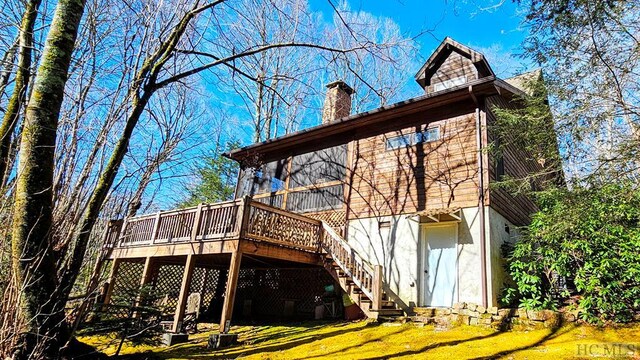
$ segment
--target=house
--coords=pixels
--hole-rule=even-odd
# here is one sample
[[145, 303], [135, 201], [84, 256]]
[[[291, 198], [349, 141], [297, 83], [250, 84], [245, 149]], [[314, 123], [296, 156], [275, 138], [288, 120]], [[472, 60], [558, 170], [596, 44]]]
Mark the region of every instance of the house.
[[[213, 298], [224, 292], [221, 329], [228, 328], [236, 293], [257, 284], [242, 286], [237, 282], [257, 278], [257, 272], [242, 276], [240, 268], [305, 265], [290, 275], [316, 271], [333, 275], [333, 280], [369, 315], [412, 313], [414, 307], [449, 307], [460, 301], [495, 307], [505, 278], [501, 245], [516, 238], [518, 226], [527, 224], [536, 207], [532, 199], [491, 186], [504, 175], [521, 178], [540, 170], [542, 165], [512, 143], [505, 146], [499, 157], [487, 149], [498, 139], [492, 130], [495, 107], [513, 107], [515, 98], [524, 94], [523, 79], [540, 75], [532, 74], [505, 80], [497, 78], [483, 55], [447, 37], [414, 76], [424, 91], [424, 95], [360, 114], [350, 114], [352, 89], [341, 80], [328, 84], [321, 125], [232, 151], [228, 156], [241, 164], [235, 201], [127, 219], [115, 237], [119, 239], [109, 255], [115, 261], [106, 302], [108, 303], [120, 262], [138, 262], [141, 281], [163, 281], [157, 270], [157, 264], [183, 264], [174, 282], [179, 296], [176, 300], [173, 330], [178, 331], [196, 267], [229, 266], [229, 270], [218, 272]], [[273, 288], [282, 289], [284, 273], [261, 275], [260, 284], [278, 279]], [[267, 301], [267, 293], [244, 299], [243, 308]], [[280, 295], [285, 311], [303, 299]], [[199, 275], [203, 291], [208, 282], [206, 275]], [[299, 284], [312, 282], [308, 277], [297, 280]]]
[[348, 243], [369, 262], [385, 266], [384, 282], [404, 310], [416, 306], [450, 306], [456, 302], [470, 302], [492, 306], [497, 304], [498, 293], [504, 279], [500, 246], [514, 237], [516, 227], [527, 223], [529, 214], [535, 211], [535, 204], [525, 196], [513, 197], [506, 191], [492, 188], [491, 184], [504, 174], [520, 178], [540, 169], [540, 165], [519, 154], [518, 149], [508, 148], [498, 160], [486, 149], [492, 138], [489, 130], [495, 118], [491, 110], [494, 106], [508, 107], [513, 96], [522, 95], [519, 78], [505, 81], [497, 78], [483, 55], [447, 37], [417, 73], [415, 79], [425, 92], [423, 96], [361, 114], [349, 115], [352, 89], [342, 81], [328, 84], [322, 125], [234, 151], [229, 156], [239, 161], [244, 169], [239, 177], [237, 196], [249, 195], [262, 202], [326, 221], [341, 231]]

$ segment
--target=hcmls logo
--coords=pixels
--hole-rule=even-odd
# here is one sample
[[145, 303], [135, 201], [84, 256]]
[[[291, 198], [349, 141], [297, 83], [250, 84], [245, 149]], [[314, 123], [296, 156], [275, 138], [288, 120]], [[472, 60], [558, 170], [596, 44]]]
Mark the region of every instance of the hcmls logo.
[[606, 357], [626, 357], [636, 355], [640, 355], [640, 345], [628, 343], [603, 343], [599, 344], [577, 344], [577, 351], [576, 355], [581, 356]]

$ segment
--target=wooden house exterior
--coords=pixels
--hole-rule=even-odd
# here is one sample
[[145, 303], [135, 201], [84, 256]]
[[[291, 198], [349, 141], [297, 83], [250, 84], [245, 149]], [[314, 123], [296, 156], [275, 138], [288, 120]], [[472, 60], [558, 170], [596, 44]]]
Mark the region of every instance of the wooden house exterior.
[[515, 240], [517, 226], [525, 225], [536, 208], [532, 200], [491, 186], [500, 176], [524, 177], [541, 168], [538, 163], [514, 145], [506, 146], [499, 159], [486, 150], [495, 138], [490, 125], [495, 122], [494, 107], [514, 106], [513, 98], [525, 94], [517, 82], [497, 78], [482, 54], [446, 38], [416, 75], [416, 81], [424, 90], [424, 95], [359, 114], [350, 115], [352, 88], [340, 81], [329, 84], [322, 123], [317, 126], [233, 151], [227, 155], [241, 165], [234, 201], [125, 219], [125, 223], [107, 235], [116, 238], [109, 257], [115, 261], [106, 303], [117, 279], [118, 265], [121, 261], [138, 262], [142, 273], [140, 283], [157, 281], [153, 264], [181, 263], [183, 268], [172, 329], [178, 332], [184, 313], [184, 304], [192, 289], [193, 268], [212, 269], [221, 265], [218, 278], [224, 301], [221, 319], [221, 330], [228, 328], [242, 266], [259, 267], [267, 263], [290, 267], [324, 269], [369, 317], [410, 313], [414, 307], [449, 307], [458, 302], [470, 302], [485, 306], [496, 306], [498, 294], [505, 278], [500, 248], [504, 242]]
[[[385, 288], [396, 302], [407, 311], [416, 306], [450, 306], [456, 302], [471, 302], [488, 306], [497, 305], [497, 297], [504, 280], [501, 244], [515, 238], [518, 226], [525, 225], [536, 208], [532, 200], [524, 196], [512, 196], [508, 191], [490, 186], [502, 175], [521, 178], [540, 170], [540, 165], [515, 145], [508, 145], [499, 160], [487, 150], [492, 140], [491, 125], [495, 122], [494, 107], [512, 107], [514, 97], [524, 95], [524, 89], [496, 77], [483, 55], [447, 37], [415, 76], [425, 95], [364, 113], [332, 119], [323, 118], [323, 124], [273, 140], [253, 145], [231, 152], [228, 156], [239, 161], [243, 168], [238, 181], [237, 195], [250, 195], [253, 199], [328, 222], [369, 262], [383, 266]], [[346, 83], [329, 84], [330, 89], [343, 89], [342, 102], [352, 93]], [[434, 237], [433, 245], [438, 247], [430, 249], [429, 237]]]

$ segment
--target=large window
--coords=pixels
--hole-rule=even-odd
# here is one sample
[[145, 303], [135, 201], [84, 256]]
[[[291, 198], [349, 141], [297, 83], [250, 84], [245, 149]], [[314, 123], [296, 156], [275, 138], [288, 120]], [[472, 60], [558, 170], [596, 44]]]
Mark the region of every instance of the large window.
[[280, 160], [267, 163], [256, 169], [252, 169], [250, 168], [242, 170], [240, 181], [240, 189], [239, 196], [250, 195], [256, 195], [266, 193], [271, 193], [284, 190], [287, 173], [287, 164], [286, 160]]
[[346, 176], [347, 145], [341, 145], [316, 151], [293, 156], [290, 165], [286, 160], [282, 160], [270, 162], [256, 169], [244, 169], [241, 174], [238, 196], [250, 195], [260, 202], [300, 213], [321, 211], [342, 208], [343, 200], [343, 182]]
[[438, 140], [440, 137], [440, 131], [439, 127], [431, 127], [421, 132], [401, 135], [387, 138], [386, 143], [386, 150], [390, 150], [402, 148], [412, 146], [416, 144], [432, 142]]
[[291, 176], [289, 188], [294, 188], [320, 184], [338, 180], [342, 181], [346, 175], [346, 157], [347, 149], [346, 144], [334, 147], [320, 150], [312, 152], [294, 156], [291, 171]]
[[287, 210], [304, 213], [305, 212], [314, 212], [341, 208], [343, 203], [343, 187], [342, 184], [339, 185], [324, 187], [301, 191], [292, 192], [288, 194], [287, 202], [286, 206]]

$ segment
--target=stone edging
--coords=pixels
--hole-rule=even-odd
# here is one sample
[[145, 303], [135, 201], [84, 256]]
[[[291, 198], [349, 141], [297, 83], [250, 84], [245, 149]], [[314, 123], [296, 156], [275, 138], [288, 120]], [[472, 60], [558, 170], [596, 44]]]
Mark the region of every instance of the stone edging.
[[572, 311], [561, 312], [549, 310], [541, 310], [537, 311], [524, 309], [491, 307], [487, 308], [471, 303], [457, 303], [451, 308], [414, 308], [415, 316], [411, 317], [411, 321], [428, 324], [435, 324], [443, 326], [470, 325], [475, 325], [488, 326], [503, 329], [533, 329], [548, 328], [556, 326], [562, 323], [575, 322], [578, 318], [578, 311]]

